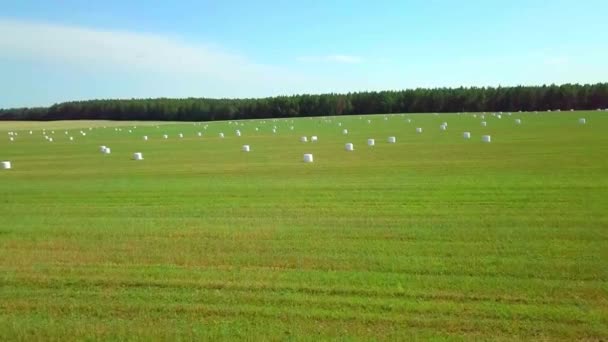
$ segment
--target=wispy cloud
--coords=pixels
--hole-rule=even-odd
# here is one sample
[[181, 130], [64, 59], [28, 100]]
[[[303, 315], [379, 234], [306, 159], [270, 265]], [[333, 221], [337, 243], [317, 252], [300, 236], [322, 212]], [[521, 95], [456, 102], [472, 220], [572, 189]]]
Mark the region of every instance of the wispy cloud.
[[210, 77], [226, 82], [238, 82], [257, 83], [270, 81], [285, 83], [302, 81], [303, 76], [279, 67], [257, 63], [242, 55], [227, 52], [218, 46], [187, 42], [169, 35], [107, 30], [0, 18], [0, 55], [42, 62], [60, 63], [89, 69], [108, 68], [115, 70], [136, 71], [203, 77]]
[[301, 62], [310, 63], [321, 63], [325, 62], [334, 63], [353, 64], [357, 64], [363, 62], [362, 58], [358, 56], [347, 55], [335, 54], [337, 55], [315, 56], [303, 56], [297, 57], [297, 61]]
[[561, 66], [565, 66], [569, 64], [570, 60], [568, 57], [562, 56], [550, 56], [552, 57], [548, 57], [544, 60], [544, 64], [551, 66], [557, 67]]

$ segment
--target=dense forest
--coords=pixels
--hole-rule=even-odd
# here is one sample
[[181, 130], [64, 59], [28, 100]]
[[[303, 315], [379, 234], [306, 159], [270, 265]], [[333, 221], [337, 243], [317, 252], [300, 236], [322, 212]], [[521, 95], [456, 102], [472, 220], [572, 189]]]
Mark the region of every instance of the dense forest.
[[5, 109], [0, 111], [0, 120], [57, 120], [80, 119], [133, 120], [202, 121], [261, 118], [273, 118], [307, 116], [368, 114], [401, 113], [508, 111], [524, 111], [567, 110], [571, 109], [584, 110], [608, 108], [608, 82], [590, 85], [571, 84], [542, 86], [490, 87], [415, 89], [396, 91], [362, 92], [343, 94], [299, 95], [252, 99], [213, 99], [203, 98], [169, 99], [92, 100], [61, 103], [49, 107]]

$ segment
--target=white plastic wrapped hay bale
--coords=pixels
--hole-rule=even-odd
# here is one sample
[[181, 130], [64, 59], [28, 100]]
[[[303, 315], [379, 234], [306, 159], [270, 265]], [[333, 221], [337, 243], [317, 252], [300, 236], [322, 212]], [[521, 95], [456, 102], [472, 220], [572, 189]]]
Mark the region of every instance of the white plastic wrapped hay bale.
[[143, 160], [143, 154], [140, 152], [135, 152], [134, 154], [133, 152], [133, 155], [132, 159], [137, 161], [142, 160]]
[[275, 128], [272, 129], [273, 134], [276, 134], [277, 133], [277, 129]]
[[423, 129], [419, 127], [417, 128], [416, 129], [417, 134], [418, 133], [422, 133], [423, 131]]
[[354, 147], [353, 143], [346, 143], [345, 146], [345, 150], [348, 151], [354, 151]]
[[481, 125], [482, 127], [486, 127], [487, 126], [487, 122], [483, 121], [482, 120]]
[[338, 126], [341, 127], [342, 125], [341, 121], [340, 123], [339, 121]]
[[306, 143], [307, 141], [308, 143], [308, 138], [305, 136], [304, 136], [300, 138], [300, 142]]
[[581, 124], [586, 124], [586, 119], [584, 118], [579, 118], [578, 123]]
[[348, 129], [343, 129], [342, 133], [345, 135], [349, 134], [348, 133]]
[[244, 152], [250, 152], [250, 145], [243, 145], [241, 150]]
[[166, 134], [164, 134], [163, 137], [163, 139], [168, 139], [168, 135]]
[[499, 119], [503, 118], [502, 117], [502, 115], [498, 114], [496, 117]]
[[445, 131], [447, 128], [448, 127], [444, 125], [440, 125], [440, 130]]
[[108, 147], [107, 147], [101, 152], [104, 154], [111, 154], [111, 149]]
[[200, 137], [202, 137], [202, 132], [197, 132], [197, 136]]
[[387, 140], [389, 144], [390, 143], [392, 144], [396, 143], [396, 137], [394, 136], [389, 136]]
[[0, 162], [0, 168], [4, 170], [8, 170], [12, 168], [12, 165], [10, 161], [4, 161]]
[[74, 139], [71, 135], [69, 138], [70, 141], [73, 141]]
[[53, 142], [55, 140], [51, 137], [49, 137], [48, 141], [51, 142]]
[[224, 133], [219, 133], [219, 138], [224, 138]]
[[489, 143], [491, 142], [491, 136], [489, 135], [483, 135], [482, 138], [482, 142]]
[[367, 145], [370, 146], [375, 146], [375, 139], [368, 139], [367, 141]]
[[311, 136], [311, 142], [317, 142], [318, 141], [318, 137], [316, 136]]
[[367, 120], [367, 123], [370, 124], [371, 124], [371, 120]]
[[100, 146], [99, 147], [99, 151], [103, 153], [104, 153], [104, 152], [107, 147], [108, 146], [102, 145]]
[[143, 136], [143, 140], [146, 141], [148, 141], [148, 136]]
[[178, 136], [180, 139], [183, 138], [183, 133], [179, 133]]
[[517, 125], [521, 125], [521, 119], [515, 119], [515, 124]]
[[306, 163], [313, 163], [313, 154], [304, 154], [303, 157], [303, 162]]
[[9, 137], [9, 141], [12, 142], [14, 141], [14, 137], [10, 136], [12, 137]]
[[240, 130], [236, 130], [235, 133], [237, 137], [240, 137], [241, 135], [241, 131]]
[[471, 133], [469, 132], [464, 132], [463, 134], [463, 138], [466, 139], [470, 139], [471, 137]]

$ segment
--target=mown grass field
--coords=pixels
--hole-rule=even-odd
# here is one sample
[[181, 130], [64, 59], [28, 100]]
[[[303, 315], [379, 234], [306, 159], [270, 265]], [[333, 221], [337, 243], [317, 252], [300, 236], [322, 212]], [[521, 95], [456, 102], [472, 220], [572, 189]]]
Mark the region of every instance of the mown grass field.
[[[470, 114], [363, 116], [268, 121], [244, 121], [242, 126], [220, 122], [202, 124], [99, 122], [0, 123], [0, 160], [12, 160], [13, 170], [0, 170], [0, 340], [162, 339], [349, 340], [404, 340], [417, 338], [506, 340], [517, 339], [608, 340], [608, 114], [601, 112], [548, 113], [514, 113], [501, 119], [486, 114], [487, 128]], [[298, 137], [318, 135], [319, 143], [301, 143]], [[315, 163], [303, 164], [302, 154], [314, 153]], [[98, 153], [99, 144], [112, 148], [111, 156]], [[131, 161], [132, 152], [143, 152], [144, 161]], [[492, 134], [492, 144], [481, 143], [481, 134]], [[51, 144], [42, 137], [41, 128], [56, 139]], [[346, 142], [355, 143], [355, 152], [344, 152]], [[7, 131], [19, 132], [14, 142], [8, 140]], [[367, 138], [376, 138], [376, 147], [365, 146]], [[242, 144], [251, 144], [251, 153], [240, 152]], [[471, 131], [472, 140], [463, 140], [462, 131]], [[397, 144], [385, 143], [388, 136], [397, 136]], [[578, 117], [587, 117], [587, 125], [578, 125]], [[446, 120], [447, 132], [438, 128]]]

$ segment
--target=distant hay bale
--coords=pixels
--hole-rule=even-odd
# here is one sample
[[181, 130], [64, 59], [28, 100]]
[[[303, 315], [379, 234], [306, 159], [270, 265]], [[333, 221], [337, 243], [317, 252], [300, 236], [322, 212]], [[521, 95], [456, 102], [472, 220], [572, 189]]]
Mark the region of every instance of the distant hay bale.
[[417, 134], [418, 133], [422, 133], [423, 131], [423, 129], [419, 127], [417, 128], [416, 129]]
[[483, 135], [482, 137], [482, 141], [488, 143], [492, 142], [491, 141], [491, 136], [489, 135]]
[[343, 129], [342, 133], [345, 135], [348, 134], [348, 129]]
[[367, 141], [367, 145], [370, 146], [375, 146], [375, 139], [368, 139]]
[[219, 138], [224, 138], [224, 133], [219, 133]]
[[389, 144], [390, 143], [394, 143], [392, 144], [396, 143], [396, 137], [394, 136], [389, 136], [387, 140]]
[[148, 140], [148, 136], [143, 136], [143, 140], [146, 141]]
[[135, 152], [134, 154], [133, 152], [133, 155], [132, 159], [137, 161], [142, 160], [143, 160], [143, 154], [140, 152]]
[[303, 157], [303, 162], [306, 163], [313, 163], [313, 154], [304, 154]]
[[586, 124], [586, 119], [584, 118], [579, 118], [579, 121], [578, 119], [579, 124]]
[[520, 125], [521, 123], [521, 119], [515, 119], [515, 123], [516, 125]]
[[245, 152], [250, 152], [250, 145], [243, 145], [242, 147], [242, 151]]
[[345, 146], [345, 150], [348, 151], [354, 151], [354, 147], [353, 143], [346, 143]]
[[300, 138], [300, 142], [304, 142], [304, 143], [308, 142], [308, 138], [305, 136], [304, 136]]
[[8, 170], [12, 168], [12, 165], [10, 161], [4, 161], [0, 162], [0, 168], [4, 170]]
[[469, 132], [464, 132], [463, 134], [463, 138], [466, 139], [470, 139], [471, 137], [471, 133]]
[[317, 142], [318, 141], [318, 137], [316, 136], [311, 136], [311, 142]]
[[482, 120], [481, 125], [482, 127], [486, 127], [487, 126], [487, 122], [483, 121]]

